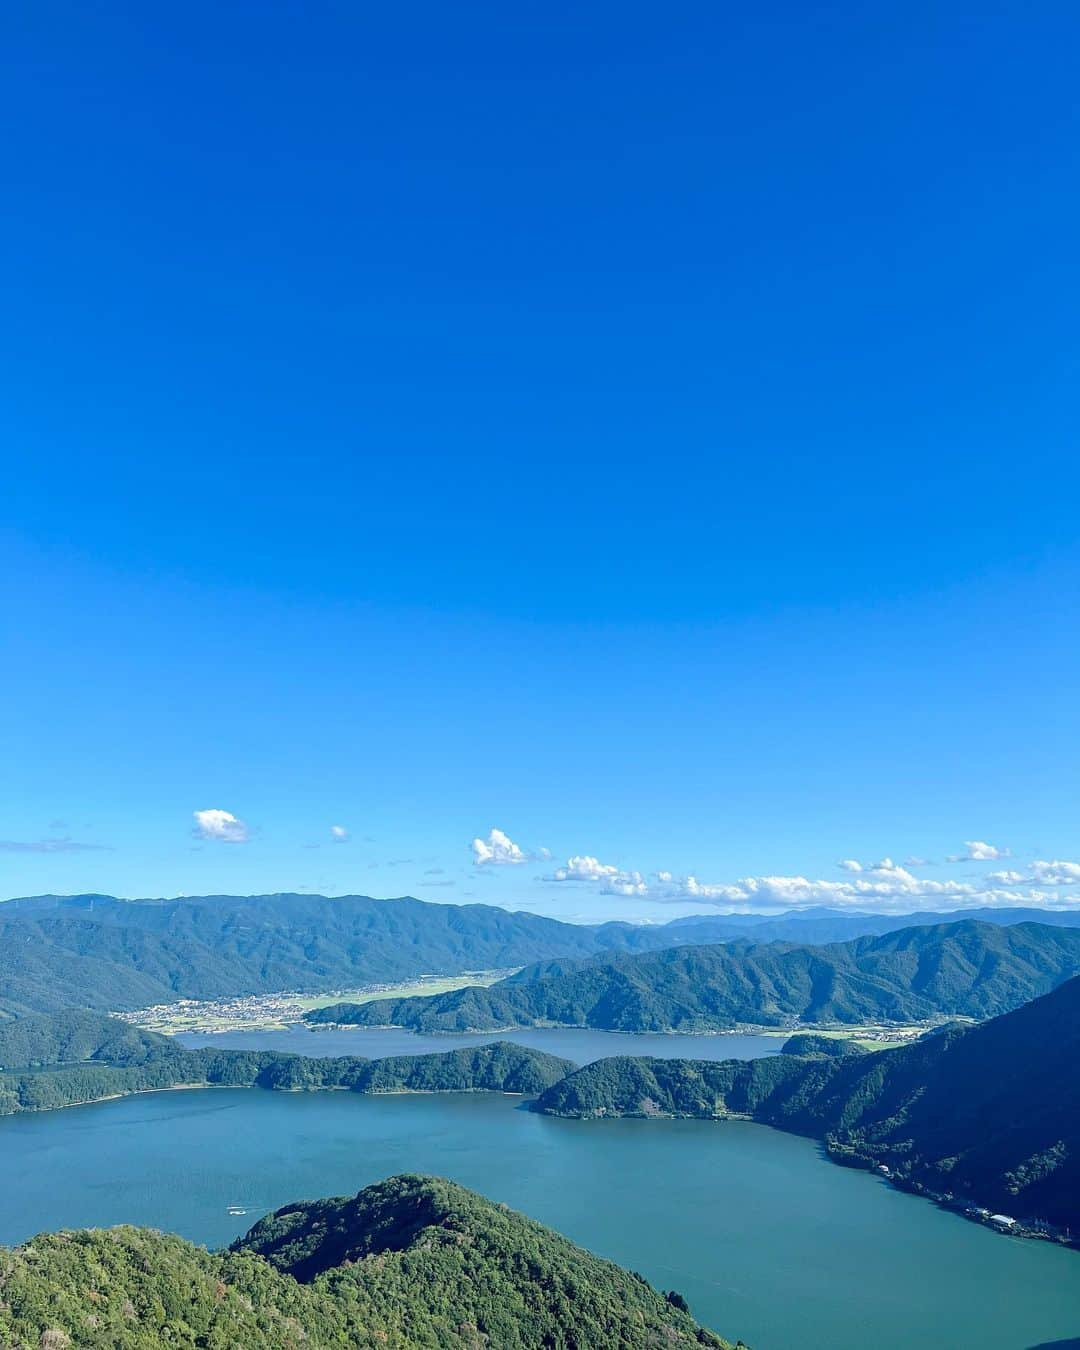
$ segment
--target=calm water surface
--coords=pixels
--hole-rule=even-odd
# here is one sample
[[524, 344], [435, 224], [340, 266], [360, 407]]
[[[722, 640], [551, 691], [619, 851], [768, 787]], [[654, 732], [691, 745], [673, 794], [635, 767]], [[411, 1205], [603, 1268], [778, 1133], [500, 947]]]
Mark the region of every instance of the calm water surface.
[[[532, 1115], [514, 1099], [491, 1094], [367, 1097], [345, 1093], [288, 1094], [222, 1089], [152, 1094], [99, 1105], [0, 1119], [0, 1242], [14, 1242], [44, 1228], [129, 1222], [155, 1225], [214, 1247], [230, 1241], [266, 1210], [289, 1200], [350, 1192], [397, 1171], [442, 1173], [550, 1224], [590, 1248], [685, 1294], [699, 1319], [762, 1350], [906, 1350], [917, 1345], [943, 1350], [1000, 1350], [1076, 1346], [1080, 1331], [1080, 1254], [994, 1235], [863, 1174], [824, 1162], [813, 1143], [749, 1124], [663, 1121], [572, 1122]], [[227, 1205], [246, 1205], [247, 1217], [230, 1217]]]
[[214, 1034], [184, 1033], [175, 1039], [189, 1047], [211, 1046], [222, 1049], [267, 1049], [313, 1056], [355, 1055], [367, 1058], [445, 1051], [503, 1040], [522, 1044], [583, 1064], [614, 1055], [647, 1055], [665, 1058], [746, 1059], [779, 1053], [785, 1038], [756, 1035], [720, 1034], [698, 1036], [665, 1034], [648, 1035], [559, 1028], [512, 1031], [490, 1035], [464, 1034], [421, 1034], [398, 1028], [312, 1028], [298, 1024], [282, 1031], [240, 1031]]

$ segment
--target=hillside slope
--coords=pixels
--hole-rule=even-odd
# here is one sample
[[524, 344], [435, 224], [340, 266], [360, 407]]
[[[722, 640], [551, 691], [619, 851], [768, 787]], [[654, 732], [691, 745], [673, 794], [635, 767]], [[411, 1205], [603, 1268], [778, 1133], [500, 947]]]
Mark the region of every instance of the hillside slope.
[[[102, 1011], [133, 1009], [184, 998], [207, 999], [298, 990], [317, 992], [407, 980], [417, 976], [551, 964], [549, 975], [558, 972], [559, 963], [594, 962], [614, 955], [727, 942], [760, 944], [777, 940], [809, 945], [935, 923], [945, 917], [926, 914], [903, 918], [819, 912], [776, 916], [700, 916], [653, 927], [616, 922], [587, 927], [491, 906], [432, 904], [406, 897], [391, 900], [287, 894], [128, 900], [91, 895], [26, 897], [0, 903], [0, 1018], [80, 1007]], [[994, 924], [1038, 917], [1039, 911], [978, 912]], [[1080, 921], [1079, 915], [1045, 913], [1047, 926]]]
[[437, 997], [377, 1000], [363, 1005], [338, 1004], [307, 1014], [309, 1022], [404, 1026], [423, 1031], [495, 1030], [543, 1023], [625, 1031], [700, 1031], [726, 1029], [741, 1023], [784, 1025], [825, 1023], [910, 1022], [941, 1016], [993, 1017], [1045, 992], [1080, 970], [1080, 929], [1026, 923], [1007, 927], [963, 921], [951, 924], [923, 927], [821, 947], [777, 943], [690, 947], [599, 960], [546, 962], [487, 988], [468, 988]]
[[640, 1278], [575, 1246], [552, 1230], [441, 1179], [401, 1175], [347, 1198], [289, 1206], [263, 1220], [228, 1253], [213, 1254], [175, 1237], [143, 1229], [123, 1228], [42, 1235], [14, 1251], [0, 1251], [0, 1343], [7, 1346], [150, 1350], [165, 1344], [259, 1350], [327, 1350], [349, 1346], [359, 1350], [474, 1350], [481, 1345], [516, 1350], [581, 1347], [597, 1350], [655, 1350], [728, 1345]]
[[510, 968], [556, 956], [589, 956], [626, 948], [656, 947], [662, 942], [653, 930], [622, 924], [587, 927], [485, 905], [439, 905], [411, 899], [377, 900], [364, 896], [328, 897], [286, 894], [248, 897], [214, 896], [167, 900], [123, 901], [107, 896], [37, 897], [0, 904], [0, 1014], [18, 1016], [73, 1007], [120, 1011], [183, 998], [208, 999], [295, 989], [322, 991], [404, 980], [423, 974], [454, 974], [469, 970]]

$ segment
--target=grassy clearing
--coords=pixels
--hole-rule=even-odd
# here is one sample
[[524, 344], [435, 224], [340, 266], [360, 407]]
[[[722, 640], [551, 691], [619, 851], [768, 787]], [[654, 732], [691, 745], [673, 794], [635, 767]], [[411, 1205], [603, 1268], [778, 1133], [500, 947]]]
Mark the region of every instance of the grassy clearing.
[[930, 1029], [930, 1023], [905, 1025], [888, 1025], [870, 1024], [841, 1027], [821, 1027], [808, 1025], [786, 1030], [764, 1029], [763, 1034], [780, 1037], [786, 1039], [793, 1034], [804, 1032], [840, 1040], [850, 1040], [864, 1048], [873, 1051], [893, 1048], [910, 1043]]
[[299, 1010], [304, 1012], [342, 1002], [361, 1004], [385, 998], [399, 998], [421, 996], [432, 997], [467, 987], [488, 987], [506, 976], [509, 971], [482, 972], [453, 977], [440, 977], [426, 978], [374, 990], [366, 989], [325, 995], [297, 998], [296, 1005]]

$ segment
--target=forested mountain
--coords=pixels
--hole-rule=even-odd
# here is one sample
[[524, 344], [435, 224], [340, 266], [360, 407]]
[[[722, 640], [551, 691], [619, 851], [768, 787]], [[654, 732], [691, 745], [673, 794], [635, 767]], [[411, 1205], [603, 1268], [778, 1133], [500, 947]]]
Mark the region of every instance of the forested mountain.
[[288, 1206], [260, 1222], [227, 1253], [212, 1254], [183, 1240], [146, 1229], [118, 1228], [41, 1235], [18, 1249], [0, 1252], [0, 1345], [80, 1350], [156, 1350], [164, 1344], [258, 1350], [325, 1350], [348, 1346], [360, 1350], [475, 1350], [479, 1345], [511, 1350], [588, 1347], [592, 1350], [640, 1350], [729, 1344], [696, 1324], [677, 1298], [667, 1299], [638, 1276], [592, 1255], [546, 1227], [444, 1180], [401, 1175], [346, 1198]]
[[177, 1043], [167, 1036], [136, 1028], [118, 1019], [98, 1013], [74, 1010], [51, 1016], [36, 1016], [0, 1021], [0, 1069], [27, 1068], [90, 1062], [108, 1065], [136, 1065], [163, 1053], [171, 1053], [177, 1049]]
[[735, 1114], [824, 1139], [838, 1161], [886, 1164], [901, 1180], [1010, 1214], [1071, 1228], [1080, 1226], [1080, 981], [1072, 979], [1050, 994], [979, 1026], [952, 1030], [897, 1049], [843, 1057], [781, 1055], [753, 1061], [704, 1062], [622, 1058], [598, 1061], [553, 1084], [538, 1100], [537, 1110], [574, 1117], [675, 1115], [713, 1117]]
[[770, 1025], [888, 1021], [909, 1022], [940, 1016], [992, 1017], [1048, 990], [1080, 970], [1080, 929], [1028, 924], [1005, 927], [966, 921], [918, 928], [823, 947], [745, 943], [683, 948], [583, 962], [546, 962], [487, 988], [467, 988], [437, 997], [377, 1000], [363, 1005], [338, 1004], [307, 1014], [310, 1022], [405, 1026], [424, 1031], [492, 1030], [548, 1023], [626, 1031], [699, 1031], [725, 1029], [743, 1023]]
[[819, 1056], [827, 1058], [841, 1058], [870, 1053], [867, 1049], [854, 1040], [841, 1035], [831, 1035], [808, 1033], [797, 1033], [786, 1040], [781, 1050], [781, 1054], [806, 1058]]
[[333, 1087], [364, 1093], [424, 1091], [495, 1091], [535, 1095], [576, 1067], [570, 1062], [530, 1048], [507, 1043], [490, 1044], [439, 1053], [371, 1060], [350, 1056], [316, 1058], [278, 1052], [182, 1048], [168, 1037], [134, 1031], [113, 1019], [83, 1012], [19, 1019], [1, 1028], [0, 1114], [49, 1109], [138, 1092], [184, 1085], [251, 1087], [275, 1090], [304, 1090]]
[[[593, 961], [616, 955], [722, 942], [784, 941], [812, 944], [895, 930], [907, 924], [930, 924], [944, 916], [881, 917], [822, 913], [766, 916], [704, 916], [653, 926], [612, 923], [584, 926], [484, 905], [441, 905], [414, 900], [281, 894], [128, 901], [100, 895], [27, 897], [0, 903], [0, 1018], [74, 1007], [121, 1011], [184, 998], [207, 999], [295, 990], [319, 992], [410, 979], [420, 975], [518, 967], [549, 961]], [[1018, 910], [977, 912], [991, 922], [1003, 923], [1037, 915], [1053, 926], [1080, 917]]]
[[37, 897], [0, 904], [0, 1014], [22, 1015], [68, 1007], [125, 1010], [181, 998], [213, 998], [296, 989], [320, 991], [402, 980], [420, 975], [515, 967], [556, 955], [587, 956], [609, 951], [660, 946], [659, 930], [620, 924], [586, 927], [484, 905], [438, 905], [410, 899], [378, 900], [360, 896], [333, 898], [288, 894], [251, 897], [216, 896], [157, 901], [124, 901], [105, 896]]

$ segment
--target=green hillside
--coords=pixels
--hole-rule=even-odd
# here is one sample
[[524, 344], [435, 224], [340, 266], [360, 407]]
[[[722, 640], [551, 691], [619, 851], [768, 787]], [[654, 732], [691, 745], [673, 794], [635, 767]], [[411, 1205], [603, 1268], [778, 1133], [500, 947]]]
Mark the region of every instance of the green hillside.
[[[0, 1019], [77, 1007], [102, 1011], [134, 1009], [184, 998], [211, 999], [294, 990], [321, 992], [469, 971], [528, 967], [513, 983], [548, 979], [612, 957], [621, 972], [621, 955], [728, 942], [759, 949], [777, 939], [804, 946], [899, 929], [906, 920], [855, 915], [699, 916], [656, 927], [625, 924], [578, 925], [486, 905], [434, 905], [407, 897], [383, 901], [363, 896], [328, 897], [287, 893], [257, 896], [210, 896], [128, 901], [102, 895], [25, 897], [0, 904]], [[655, 1020], [666, 1013], [662, 1003], [653, 1007], [627, 972], [625, 990], [614, 992], [609, 1024]], [[497, 1002], [472, 1009], [446, 1009], [446, 1030], [462, 1024], [467, 1011], [486, 1025], [516, 1025], [512, 1018], [531, 1014]], [[1039, 911], [977, 911], [986, 922], [1015, 924]], [[588, 1011], [589, 991], [581, 988], [571, 995], [570, 1012]], [[1077, 915], [1045, 913], [1046, 925], [1077, 922]], [[912, 915], [908, 924], [933, 925], [944, 916]]]
[[213, 1254], [175, 1237], [136, 1227], [45, 1234], [14, 1250], [0, 1250], [0, 1344], [22, 1350], [154, 1350], [164, 1345], [217, 1350], [447, 1350], [660, 1350], [728, 1344], [638, 1277], [579, 1248], [552, 1230], [444, 1180], [401, 1175], [345, 1198], [289, 1206], [266, 1218], [228, 1252]]
[[97, 1013], [74, 1010], [53, 1016], [33, 1016], [0, 1022], [0, 1068], [5, 1070], [86, 1062], [116, 1065], [135, 1065], [176, 1049], [176, 1043], [165, 1036], [133, 1027], [118, 1019]]
[[590, 928], [487, 905], [440, 905], [404, 898], [391, 900], [282, 894], [250, 897], [214, 896], [166, 900], [125, 901], [106, 896], [34, 897], [0, 904], [0, 1017], [78, 1007], [105, 1010], [134, 1009], [181, 998], [206, 999], [292, 990], [317, 992], [406, 980], [420, 975], [509, 968], [558, 956], [587, 957], [615, 950], [662, 946], [658, 930], [613, 923]]
[[625, 1058], [599, 1061], [550, 1086], [539, 1098], [537, 1110], [574, 1117], [671, 1115], [715, 1118], [733, 1114], [825, 1140], [836, 1159], [863, 1165], [885, 1164], [904, 1182], [1027, 1219], [1042, 1219], [1060, 1227], [1080, 1227], [1080, 979], [1073, 979], [1043, 998], [968, 1030], [954, 1030], [892, 1050], [835, 1058], [782, 1055], [754, 1061], [707, 1062]]
[[808, 1033], [804, 1032], [793, 1035], [787, 1039], [781, 1049], [781, 1054], [805, 1057], [821, 1056], [828, 1058], [841, 1058], [868, 1053], [867, 1049], [855, 1041], [844, 1036]]
[[407, 1026], [425, 1032], [499, 1029], [548, 1024], [626, 1031], [702, 1031], [728, 1029], [742, 1023], [779, 1026], [822, 1023], [911, 1022], [942, 1016], [992, 1017], [1048, 991], [1080, 970], [1080, 929], [1026, 923], [1009, 927], [963, 921], [951, 924], [914, 928], [822, 947], [777, 943], [690, 947], [583, 962], [548, 963], [486, 988], [467, 988], [437, 997], [376, 1000], [362, 1005], [336, 1004], [307, 1014], [309, 1022]]

